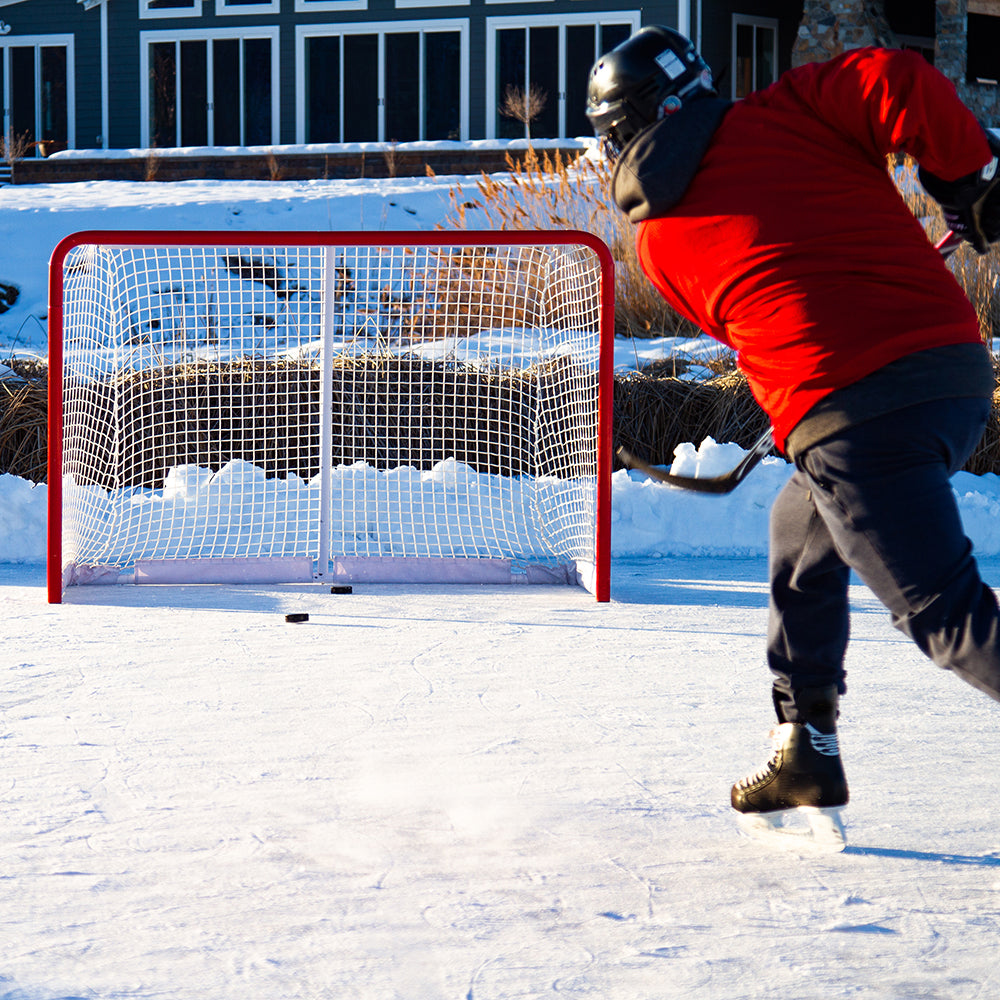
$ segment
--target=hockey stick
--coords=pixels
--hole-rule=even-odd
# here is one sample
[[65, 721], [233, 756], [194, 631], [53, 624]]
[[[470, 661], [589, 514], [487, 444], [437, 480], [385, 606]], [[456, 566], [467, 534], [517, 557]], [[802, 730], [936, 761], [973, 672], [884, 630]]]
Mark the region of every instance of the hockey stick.
[[[654, 467], [636, 457], [622, 447], [616, 448], [616, 455], [624, 466], [641, 472], [658, 481], [691, 491], [712, 494], [725, 494], [733, 491], [770, 450], [773, 446], [773, 437], [769, 428], [757, 441], [738, 464], [729, 472], [713, 477], [696, 477], [676, 475]], [[962, 245], [963, 238], [950, 230], [934, 246], [946, 260]]]
[[947, 259], [960, 247], [963, 241], [962, 237], [949, 230], [934, 246], [941, 254], [943, 258]]
[[773, 447], [773, 438], [769, 429], [755, 443], [739, 463], [730, 471], [721, 475], [709, 477], [697, 477], [676, 475], [654, 467], [634, 456], [623, 447], [617, 447], [616, 453], [621, 462], [627, 467], [641, 472], [656, 480], [691, 491], [712, 494], [726, 494], [732, 492], [749, 473]]

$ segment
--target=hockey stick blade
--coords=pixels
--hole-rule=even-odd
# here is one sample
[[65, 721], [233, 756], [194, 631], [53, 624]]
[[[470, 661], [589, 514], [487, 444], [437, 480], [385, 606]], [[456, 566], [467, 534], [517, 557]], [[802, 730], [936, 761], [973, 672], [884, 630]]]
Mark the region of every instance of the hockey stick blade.
[[620, 461], [627, 467], [641, 472], [658, 481], [691, 491], [717, 495], [731, 493], [773, 447], [773, 439], [769, 429], [751, 448], [739, 463], [730, 471], [721, 475], [712, 477], [693, 477], [673, 474], [652, 466], [633, 455], [621, 446], [615, 450]]

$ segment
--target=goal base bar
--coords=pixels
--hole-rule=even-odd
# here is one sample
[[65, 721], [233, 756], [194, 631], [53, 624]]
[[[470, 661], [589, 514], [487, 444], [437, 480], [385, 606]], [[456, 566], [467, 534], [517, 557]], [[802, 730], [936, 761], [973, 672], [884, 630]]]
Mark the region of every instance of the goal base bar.
[[581, 573], [575, 563], [540, 563], [498, 558], [383, 557], [345, 558], [332, 559], [330, 579], [339, 583], [431, 583], [454, 584], [498, 584], [578, 585], [592, 591], [585, 572]]
[[344, 583], [403, 584], [571, 585], [595, 592], [596, 571], [592, 564], [545, 562], [496, 558], [392, 557], [333, 557], [326, 572], [319, 571], [310, 557], [253, 558], [231, 558], [140, 560], [133, 567], [69, 565], [63, 571], [63, 585], [97, 585], [268, 584], [321, 582]]

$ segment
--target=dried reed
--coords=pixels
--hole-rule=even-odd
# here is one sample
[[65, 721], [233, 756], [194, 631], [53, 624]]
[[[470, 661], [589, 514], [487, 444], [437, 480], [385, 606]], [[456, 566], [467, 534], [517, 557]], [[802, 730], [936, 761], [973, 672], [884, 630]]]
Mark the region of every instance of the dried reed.
[[[409, 356], [371, 355], [339, 358], [334, 367], [333, 449], [335, 463], [366, 462], [384, 470], [403, 464], [425, 469], [450, 456], [487, 473], [576, 475], [586, 468], [586, 440], [595, 428], [579, 428], [540, 405], [557, 382], [593, 378], [562, 359], [524, 370], [488, 370]], [[292, 473], [308, 479], [318, 471], [319, 437], [317, 410], [319, 371], [313, 364], [247, 359], [222, 364], [183, 365], [131, 373], [108, 385], [92, 385], [79, 402], [92, 408], [90, 439], [100, 439], [116, 407], [139, 428], [133, 441], [118, 443], [125, 457], [120, 471], [112, 474], [110, 445], [101, 471], [88, 480], [108, 488], [135, 486], [158, 488], [170, 467], [192, 463], [216, 469], [239, 457], [280, 478]], [[615, 376], [613, 421], [615, 441], [655, 464], [670, 465], [676, 445], [711, 438], [750, 445], [766, 427], [766, 421], [739, 372], [697, 382], [644, 370]], [[46, 374], [44, 366], [22, 372], [24, 382], [0, 382], [0, 470], [40, 483], [46, 479]], [[965, 470], [978, 474], [1000, 472], [1000, 392], [988, 428]], [[74, 461], [74, 442], [65, 443], [66, 460]]]
[[497, 175], [482, 174], [477, 181], [478, 195], [469, 198], [460, 184], [449, 190], [450, 209], [438, 228], [468, 229], [475, 210], [475, 227], [507, 230], [575, 228], [596, 234], [608, 244], [615, 259], [616, 336], [655, 337], [666, 335], [695, 336], [695, 328], [668, 306], [642, 272], [635, 251], [633, 226], [614, 206], [608, 194], [612, 170], [605, 161], [596, 161], [581, 155], [566, 161], [558, 150], [551, 156], [544, 150], [541, 157], [530, 147], [521, 162], [507, 155], [507, 172]]
[[[334, 454], [337, 462], [364, 461], [386, 469], [403, 463], [425, 469], [451, 455], [491, 474], [573, 473], [584, 459], [575, 452], [581, 429], [563, 426], [553, 414], [530, 417], [549, 380], [591, 378], [563, 361], [522, 371], [488, 370], [406, 356], [340, 357], [334, 368]], [[110, 419], [109, 407], [121, 406], [125, 423], [137, 426], [144, 441], [125, 451], [135, 455], [112, 483], [110, 471], [95, 480], [106, 486], [159, 486], [169, 467], [192, 462], [218, 469], [232, 458], [246, 458], [276, 476], [313, 476], [318, 468], [318, 369], [310, 364], [278, 360], [246, 359], [222, 364], [179, 365], [123, 375], [112, 385], [90, 386], [95, 435]], [[443, 227], [467, 229], [472, 211], [497, 229], [580, 228], [604, 237], [616, 256], [616, 334], [636, 336], [697, 333], [668, 309], [637, 267], [631, 228], [607, 197], [610, 168], [581, 156], [570, 162], [529, 151], [524, 163], [509, 162], [509, 177], [481, 176], [472, 200], [457, 186], [450, 191], [451, 209]], [[711, 437], [748, 446], [767, 425], [743, 378], [720, 358], [710, 379], [680, 378], [685, 362], [674, 359], [614, 379], [614, 438], [634, 453], [657, 464], [670, 464], [676, 444]], [[544, 291], [542, 273], [529, 254], [518, 263], [477, 249], [443, 254], [434, 275], [413, 272], [412, 293], [380, 304], [398, 314], [401, 334], [413, 341], [475, 333], [475, 318], [487, 301], [505, 325], [531, 325], [526, 303]], [[0, 383], [0, 470], [38, 482], [45, 478], [46, 376], [44, 366], [28, 370], [20, 366], [23, 381]], [[955, 257], [955, 274], [976, 307], [987, 343], [997, 334], [997, 267], [991, 254], [983, 258], [964, 248]], [[939, 212], [917, 184], [913, 163], [892, 164], [893, 174], [912, 209], [934, 239], [944, 234]], [[1000, 473], [1000, 391], [987, 430], [966, 469], [977, 474]], [[233, 259], [233, 269], [259, 268], [258, 262]], [[507, 292], [499, 304], [494, 298], [498, 286], [526, 293]], [[543, 444], [541, 455], [531, 458], [535, 434]], [[253, 272], [252, 279], [267, 282], [271, 272]]]
[[[248, 358], [225, 363], [178, 365], [123, 374], [112, 381], [77, 387], [71, 404], [88, 422], [76, 440], [64, 443], [64, 462], [80, 481], [109, 488], [160, 487], [169, 469], [190, 463], [217, 470], [233, 459], [247, 460], [273, 477], [313, 477], [319, 470], [319, 368], [313, 363]], [[597, 429], [564, 424], [545, 404], [565, 381], [594, 385], [595, 376], [563, 358], [521, 369], [488, 369], [446, 361], [430, 361], [413, 356], [376, 355], [340, 356], [333, 365], [332, 449], [334, 465], [364, 462], [382, 470], [405, 466], [426, 470], [450, 456], [485, 474], [583, 475], [588, 459], [587, 435]], [[135, 428], [127, 439], [123, 428]]]

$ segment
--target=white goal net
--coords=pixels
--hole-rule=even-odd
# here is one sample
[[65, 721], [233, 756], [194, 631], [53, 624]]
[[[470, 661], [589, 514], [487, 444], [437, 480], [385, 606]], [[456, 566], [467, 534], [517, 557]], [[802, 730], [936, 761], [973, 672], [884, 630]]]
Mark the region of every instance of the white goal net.
[[65, 586], [90, 582], [357, 581], [562, 581], [582, 584], [606, 601], [610, 484], [611, 267], [607, 248], [587, 233], [245, 234], [245, 243], [226, 233], [80, 233], [63, 241], [53, 255], [50, 273], [50, 600], [59, 601]]

